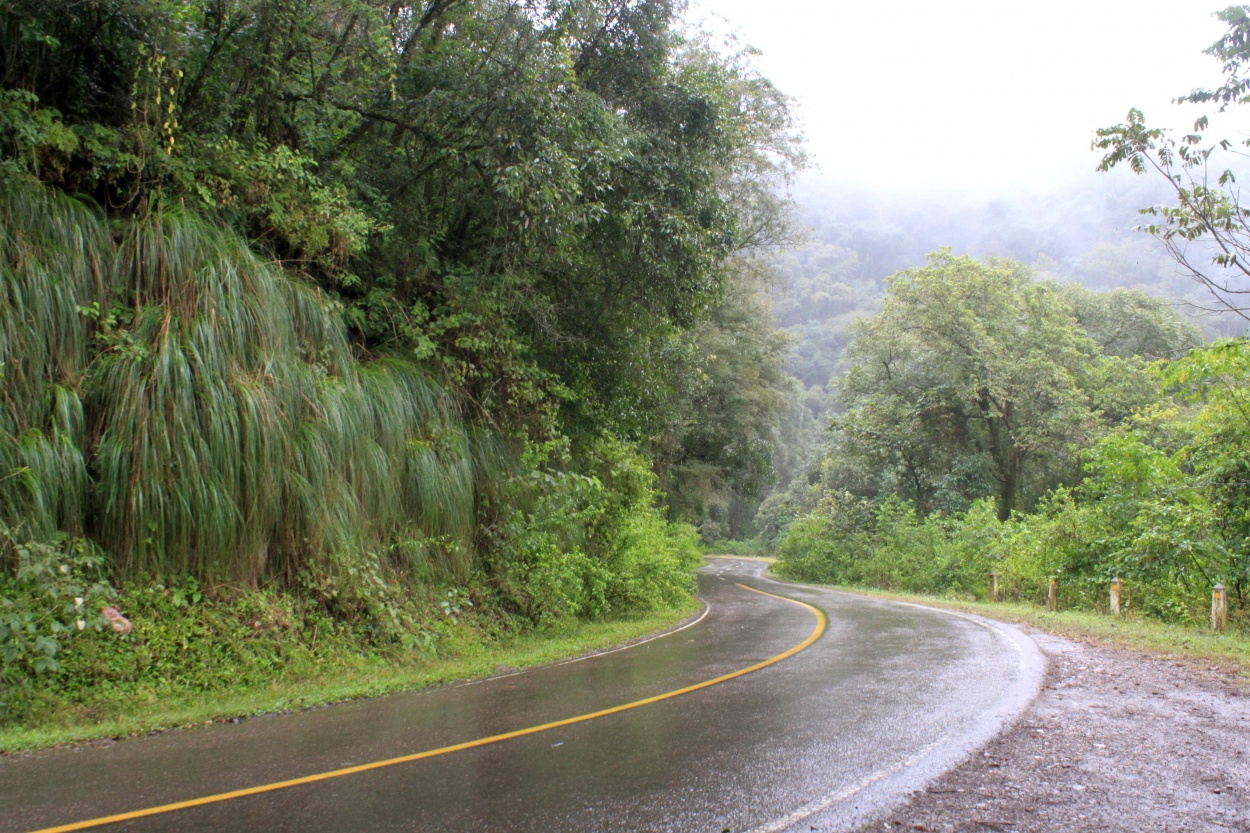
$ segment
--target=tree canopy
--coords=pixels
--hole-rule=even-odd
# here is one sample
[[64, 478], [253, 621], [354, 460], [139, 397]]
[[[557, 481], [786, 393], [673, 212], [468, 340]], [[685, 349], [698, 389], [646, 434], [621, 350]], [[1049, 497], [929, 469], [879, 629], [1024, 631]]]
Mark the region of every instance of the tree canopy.
[[879, 489], [897, 492], [924, 510], [960, 511], [979, 496], [994, 495], [1000, 519], [1030, 505], [1048, 490], [1079, 475], [1077, 452], [1101, 425], [1120, 420], [1145, 400], [1144, 364], [1137, 353], [1116, 356], [1123, 334], [1095, 312], [1108, 304], [1116, 306], [1116, 322], [1162, 351], [1175, 352], [1194, 344], [1194, 333], [1163, 303], [1136, 292], [1110, 297], [1034, 279], [1023, 265], [1006, 260], [983, 263], [945, 251], [930, 257], [929, 265], [892, 276], [883, 312], [857, 323], [845, 354], [846, 372], [839, 385], [847, 411], [833, 421], [842, 436], [838, 447], [867, 466]]
[[[537, 617], [560, 586], [605, 587], [597, 571], [658, 499], [672, 517], [699, 523], [711, 512], [707, 489], [676, 472], [705, 470], [721, 502], [752, 501], [769, 480], [768, 447], [786, 383], [760, 294], [764, 279], [751, 258], [787, 236], [786, 181], [803, 159], [784, 96], [751, 66], [749, 51], [727, 52], [684, 24], [677, 0], [312, 0], [15, 0], [0, 8], [0, 188], [4, 193], [5, 334], [0, 345], [0, 425], [8, 560], [30, 536], [84, 536], [110, 553], [118, 569], [293, 583], [320, 559], [369, 558], [419, 574], [463, 576], [482, 568]], [[537, 551], [560, 556], [564, 571], [526, 567]]]
[[358, 348], [436, 358], [445, 374], [486, 410], [537, 415], [558, 406], [571, 430], [602, 423], [641, 439], [657, 427], [651, 413], [675, 383], [665, 373], [664, 345], [691, 327], [720, 295], [728, 259], [776, 240], [783, 224], [775, 188], [799, 159], [783, 97], [739, 55], [722, 56], [678, 26], [679, 5], [667, 0], [513, 2], [446, 0], [410, 5], [351, 0], [325, 0], [296, 6], [275, 0], [192, 3], [126, 0], [91, 2], [10, 3], [0, 21], [0, 47], [4, 52], [0, 138], [10, 162], [71, 193], [89, 194], [116, 215], [181, 204], [226, 220], [260, 250], [342, 298]]

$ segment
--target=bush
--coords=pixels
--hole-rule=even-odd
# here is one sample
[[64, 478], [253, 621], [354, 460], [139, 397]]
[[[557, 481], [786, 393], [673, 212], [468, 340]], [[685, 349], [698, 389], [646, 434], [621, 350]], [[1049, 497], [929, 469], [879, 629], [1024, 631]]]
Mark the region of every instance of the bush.
[[634, 513], [627, 521], [608, 565], [609, 580], [605, 595], [610, 610], [657, 610], [676, 606], [689, 599], [695, 589], [693, 570], [701, 563], [697, 531], [691, 525], [667, 522], [655, 507], [647, 507]]
[[13, 541], [9, 529], [2, 530], [16, 558], [17, 568], [13, 577], [0, 576], [0, 680], [5, 687], [28, 685], [36, 678], [59, 671], [61, 652], [72, 637], [103, 630], [109, 625], [99, 612], [114, 599], [115, 589], [103, 578], [103, 556], [98, 548], [85, 539], [60, 536], [50, 541]]
[[759, 556], [764, 554], [763, 547], [759, 539], [741, 540], [731, 540], [720, 538], [706, 543], [700, 539], [699, 548], [702, 553], [710, 555]]
[[828, 496], [808, 515], [795, 519], [789, 526], [779, 545], [777, 571], [783, 575], [802, 580], [836, 583], [858, 583], [860, 575], [857, 562], [870, 545], [869, 537], [875, 522], [875, 514], [870, 503], [843, 493]]
[[[1001, 598], [1045, 604], [1050, 578], [1056, 579], [1060, 607], [1106, 612], [1110, 579], [1122, 578], [1122, 610], [1177, 624], [1196, 624], [1206, 620], [1213, 581], [1188, 573], [1186, 565], [1211, 563], [1213, 542], [1201, 529], [1183, 521], [1178, 509], [1155, 505], [1150, 516], [1138, 511], [1128, 513], [1113, 499], [1081, 500], [1070, 490], [1058, 489], [1043, 500], [1035, 513], [998, 521], [992, 499], [979, 500], [964, 514], [949, 516], [936, 514], [920, 519], [911, 505], [892, 496], [878, 503], [844, 496], [825, 499], [813, 513], [793, 520], [779, 547], [777, 573], [801, 580], [922, 593], [987, 596], [990, 571], [997, 572]], [[1237, 623], [1241, 608], [1234, 604], [1232, 619]]]
[[497, 527], [497, 536], [491, 549], [495, 559], [491, 566], [492, 579], [504, 599], [527, 620], [541, 625], [569, 616], [593, 618], [634, 609], [652, 609], [679, 604], [694, 591], [691, 569], [698, 564], [697, 534], [690, 526], [665, 522], [656, 507], [655, 476], [646, 460], [632, 447], [607, 435], [596, 438], [583, 453], [582, 467], [595, 472], [594, 476], [577, 474], [555, 467], [568, 462], [568, 450], [550, 447], [531, 449], [526, 458], [527, 474], [516, 479], [507, 498], [510, 507]]
[[[489, 591], [483, 587], [439, 588], [424, 584], [391, 582], [386, 601], [398, 624], [385, 621], [371, 606], [382, 602], [375, 598], [360, 609], [354, 621], [346, 621], [306, 594], [232, 586], [207, 587], [186, 576], [174, 583], [135, 579], [120, 586], [111, 601], [133, 624], [133, 630], [123, 635], [105, 627], [84, 629], [60, 647], [57, 668], [40, 674], [25, 672], [14, 685], [0, 686], [0, 723], [14, 725], [69, 708], [81, 708], [90, 713], [108, 714], [111, 704], [126, 701], [155, 702], [183, 691], [221, 691], [263, 686], [279, 680], [296, 681], [316, 676], [329, 667], [348, 667], [368, 656], [404, 658], [435, 655], [464, 641], [477, 641], [511, 626], [486, 604], [477, 604]], [[358, 589], [349, 594], [357, 598], [370, 591]]]

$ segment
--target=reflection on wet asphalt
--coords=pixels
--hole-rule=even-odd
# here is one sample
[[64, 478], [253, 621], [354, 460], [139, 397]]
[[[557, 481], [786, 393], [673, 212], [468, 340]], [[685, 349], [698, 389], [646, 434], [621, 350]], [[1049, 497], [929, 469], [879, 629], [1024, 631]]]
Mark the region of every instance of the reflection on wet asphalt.
[[717, 558], [699, 576], [709, 615], [692, 627], [626, 650], [483, 681], [93, 748], [0, 761], [0, 831], [27, 831], [405, 755], [603, 709], [716, 677], [773, 656], [806, 638], [815, 624], [810, 610], [738, 588], [735, 581], [807, 602], [827, 613], [830, 627], [814, 646], [776, 665], [693, 693], [594, 720], [429, 759], [109, 826], [105, 830], [268, 831], [677, 831], [785, 829], [793, 823], [836, 830], [920, 784], [990, 735], [1009, 714], [1023, 707], [1036, 689], [1041, 664], [1031, 644], [1013, 632], [952, 614], [759, 578], [760, 562]]

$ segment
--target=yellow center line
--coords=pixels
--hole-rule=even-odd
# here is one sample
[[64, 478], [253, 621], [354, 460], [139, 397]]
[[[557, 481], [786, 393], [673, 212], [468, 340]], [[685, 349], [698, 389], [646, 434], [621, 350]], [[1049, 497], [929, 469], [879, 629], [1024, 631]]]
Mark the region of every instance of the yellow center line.
[[747, 667], [724, 675], [646, 698], [604, 709], [551, 722], [421, 752], [315, 774], [97, 818], [38, 830], [30, 833], [67, 833], [206, 805], [313, 783], [466, 750], [591, 720], [652, 704], [713, 686], [751, 673], [791, 657], [813, 644], [826, 628], [826, 617], [820, 610], [801, 601], [769, 593], [737, 583], [740, 588], [801, 606], [815, 615], [817, 625], [803, 641], [776, 655]]

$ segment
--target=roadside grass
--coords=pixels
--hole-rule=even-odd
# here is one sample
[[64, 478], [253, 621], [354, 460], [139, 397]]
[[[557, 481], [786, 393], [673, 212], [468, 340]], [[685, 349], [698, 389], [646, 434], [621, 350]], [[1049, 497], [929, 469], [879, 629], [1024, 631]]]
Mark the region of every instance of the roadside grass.
[[[1250, 680], [1250, 635], [1233, 629], [1218, 634], [1209, 629], [1170, 624], [1129, 614], [1118, 617], [1089, 611], [1061, 610], [1052, 613], [1044, 607], [1025, 602], [989, 602], [926, 594], [917, 594], [851, 586], [819, 585], [871, 597], [907, 602], [970, 613], [1008, 623], [1027, 626], [1068, 638], [1138, 651], [1163, 659], [1185, 660], [1231, 672]], [[705, 557], [775, 562], [775, 558], [726, 555], [709, 555]], [[792, 579], [779, 577], [766, 572], [768, 576], [788, 583], [805, 584]]]
[[503, 641], [460, 645], [452, 655], [433, 658], [414, 653], [407, 660], [374, 656], [350, 658], [302, 679], [278, 679], [266, 685], [225, 692], [218, 690], [186, 690], [173, 695], [121, 701], [109, 700], [106, 706], [68, 708], [33, 726], [0, 727], [0, 754], [127, 737], [272, 713], [288, 713], [355, 699], [373, 697], [434, 686], [454, 681], [485, 678], [496, 674], [501, 665], [511, 669], [529, 668], [618, 646], [673, 627], [699, 610], [700, 602], [694, 599], [680, 608], [597, 622], [565, 622], [542, 631], [520, 635]]
[[974, 601], [942, 596], [915, 594], [856, 587], [836, 587], [841, 590], [871, 597], [901, 601], [970, 613], [1004, 622], [1027, 626], [1072, 639], [1135, 650], [1162, 659], [1191, 661], [1250, 679], [1250, 636], [1232, 630], [1218, 634], [1208, 629], [1170, 624], [1131, 615], [1117, 617], [1088, 611], [1062, 610], [1054, 612], [1030, 603]]

